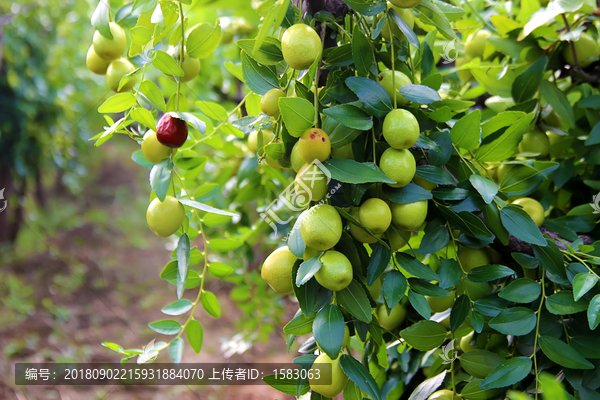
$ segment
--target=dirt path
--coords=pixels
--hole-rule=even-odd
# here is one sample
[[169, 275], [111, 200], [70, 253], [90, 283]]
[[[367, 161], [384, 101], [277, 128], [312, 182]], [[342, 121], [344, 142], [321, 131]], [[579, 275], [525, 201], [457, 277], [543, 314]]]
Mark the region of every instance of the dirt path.
[[[147, 172], [128, 159], [132, 147], [120, 141], [103, 147], [103, 158], [90, 175], [95, 175], [78, 197], [56, 193], [47, 210], [38, 212], [50, 220], [55, 215], [59, 228], [54, 231], [29, 219], [23, 229], [32, 246], [41, 250], [32, 255], [13, 257], [1, 270], [2, 277], [13, 276], [25, 289], [8, 279], [0, 289], [0, 297], [4, 300], [0, 315], [0, 346], [3, 350], [0, 363], [0, 399], [102, 399], [113, 400], [162, 399], [292, 399], [268, 386], [238, 386], [188, 387], [184, 386], [132, 387], [14, 386], [14, 363], [19, 362], [118, 362], [119, 356], [99, 345], [104, 341], [116, 342], [126, 348], [138, 348], [153, 339], [164, 340], [146, 326], [149, 322], [164, 318], [159, 309], [176, 299], [174, 287], [159, 278], [159, 272], [170, 259], [165, 241], [153, 236], [145, 225], [145, 210], [147, 203]], [[229, 297], [227, 284], [214, 289], [223, 309], [235, 310], [215, 319], [202, 310], [197, 310], [196, 317], [204, 327], [204, 341], [202, 353], [197, 356], [187, 345], [182, 362], [290, 362], [294, 356], [285, 353], [285, 341], [278, 326], [268, 344], [257, 344], [245, 353], [226, 359], [220, 349], [222, 341], [237, 334], [232, 322], [243, 316]], [[29, 293], [24, 302], [32, 306], [24, 312], [12, 303], [19, 294]], [[156, 362], [171, 362], [165, 350]]]

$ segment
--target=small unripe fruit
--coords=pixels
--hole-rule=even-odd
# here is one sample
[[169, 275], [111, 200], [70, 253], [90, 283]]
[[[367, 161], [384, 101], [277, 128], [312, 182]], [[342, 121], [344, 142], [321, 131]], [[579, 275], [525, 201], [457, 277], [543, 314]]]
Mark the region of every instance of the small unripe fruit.
[[459, 246], [458, 255], [458, 259], [459, 259], [464, 271], [467, 272], [474, 268], [481, 266], [490, 264], [489, 256], [485, 248], [481, 249], [475, 249], [463, 246]]
[[359, 218], [362, 224], [373, 233], [376, 235], [381, 235], [389, 228], [392, 218], [390, 208], [386, 202], [377, 198], [371, 198], [364, 202], [359, 209]]
[[271, 116], [275, 116], [279, 114], [279, 106], [278, 102], [280, 97], [285, 97], [285, 93], [279, 89], [270, 89], [262, 98], [260, 104], [261, 111], [267, 115]]
[[399, 71], [385, 70], [380, 73], [377, 80], [380, 83], [390, 96], [392, 100], [392, 105], [395, 96], [397, 105], [403, 105], [408, 103], [409, 101], [400, 94], [398, 90], [405, 85], [412, 83], [408, 77], [403, 73]]
[[385, 139], [390, 146], [395, 149], [407, 149], [413, 146], [419, 138], [420, 132], [417, 120], [412, 113], [403, 109], [395, 109], [388, 113], [383, 122], [382, 132]]
[[[348, 378], [344, 373], [340, 365], [340, 357], [332, 361], [327, 354], [323, 353], [316, 358], [313, 365], [314, 371], [319, 371], [313, 375], [316, 379], [309, 379], [309, 383], [312, 390], [328, 398], [333, 398], [342, 392], [347, 383]], [[331, 377], [325, 377], [327, 369], [323, 368], [323, 372], [320, 371], [319, 364], [331, 364]], [[317, 377], [320, 379], [326, 380], [330, 382], [329, 384], [320, 384], [316, 383]]]
[[417, 175], [415, 175], [413, 179], [413, 183], [429, 191], [434, 190], [437, 186], [437, 184], [431, 182]]
[[353, 275], [352, 265], [346, 256], [338, 251], [331, 250], [324, 253], [320, 258], [322, 265], [318, 272], [315, 275], [317, 282], [322, 286], [332, 291], [339, 291], [347, 287], [350, 283], [352, 281]]
[[486, 30], [479, 30], [476, 32], [471, 34], [467, 39], [464, 46], [466, 54], [474, 58], [483, 57], [484, 52], [488, 37], [491, 36], [491, 32]]
[[91, 45], [86, 56], [86, 64], [89, 70], [95, 74], [101, 75], [105, 75], [107, 71], [110, 61], [104, 60], [97, 55], [94, 51]]
[[389, 0], [391, 4], [392, 4], [397, 7], [404, 8], [410, 8], [415, 7], [420, 4], [423, 0]]
[[[458, 77], [463, 83], [469, 81], [473, 76], [469, 69], [465, 69], [463, 70], [459, 70], [456, 72]], [[458, 67], [469, 63], [472, 59], [473, 58], [467, 55], [463, 57], [457, 57], [455, 61], [455, 66]]]
[[397, 183], [388, 183], [389, 186], [394, 187], [405, 187], [413, 178], [416, 171], [416, 162], [414, 157], [410, 151], [405, 149], [400, 150], [389, 148], [384, 151], [381, 157], [379, 166], [385, 175]]
[[525, 133], [519, 145], [519, 153], [539, 153], [539, 157], [544, 157], [548, 155], [550, 151], [550, 143], [547, 135], [540, 131], [536, 129]]
[[124, 92], [129, 90], [134, 87], [137, 81], [137, 77], [130, 79], [119, 91], [118, 88], [119, 84], [122, 78], [127, 74], [135, 70], [135, 66], [129, 61], [125, 59], [120, 59], [110, 62], [106, 72], [106, 76], [107, 86], [112, 90], [116, 92]]
[[389, 331], [393, 331], [399, 326], [400, 326], [406, 317], [407, 312], [402, 304], [399, 303], [391, 309], [388, 315], [385, 305], [380, 305], [377, 311], [377, 316], [381, 327]]
[[545, 219], [545, 212], [543, 206], [537, 200], [528, 197], [520, 198], [511, 203], [515, 205], [520, 205], [524, 210], [532, 219], [536, 224], [537, 226], [541, 226]]
[[188, 126], [186, 121], [175, 117], [168, 113], [167, 113], [162, 116], [157, 125], [157, 138], [159, 142], [165, 146], [173, 148], [178, 148], [184, 145], [188, 136]]
[[[248, 137], [248, 147], [252, 153], [256, 153], [258, 150], [258, 137], [259, 131], [255, 130], [250, 133]], [[263, 142], [263, 147], [269, 143], [273, 140], [274, 136], [272, 130], [269, 129], [265, 130], [261, 130], [262, 134]]]
[[418, 201], [416, 202], [403, 204], [391, 203], [392, 223], [399, 229], [409, 231], [413, 231], [419, 229], [424, 222], [427, 216], [428, 206], [427, 200]]
[[444, 311], [453, 306], [455, 301], [455, 296], [454, 291], [450, 291], [449, 295], [445, 297], [435, 297], [425, 296], [426, 299], [430, 306], [431, 311], [435, 313]]
[[157, 197], [152, 201], [148, 207], [146, 216], [149, 227], [157, 236], [164, 238], [170, 236], [176, 232], [182, 224], [185, 216], [185, 211], [183, 205], [174, 197], [170, 196], [166, 196], [165, 201], [161, 202]]
[[[200, 62], [197, 58], [193, 58], [186, 53], [184, 53], [183, 61], [182, 62], [181, 67], [185, 75], [178, 77], [181, 82], [187, 82], [195, 78], [198, 74], [201, 66]], [[179, 47], [172, 47], [168, 52], [175, 60], [179, 65]], [[175, 81], [175, 77], [171, 76], [170, 77], [171, 80]]]
[[292, 68], [298, 70], [306, 69], [310, 67], [320, 54], [322, 45], [321, 40], [319, 36], [314, 29], [307, 25], [303, 24], [295, 24], [286, 30], [282, 38], [281, 45], [282, 52], [285, 62]]
[[274, 291], [281, 294], [293, 293], [292, 271], [294, 265], [297, 260], [296, 256], [289, 250], [288, 246], [283, 246], [272, 252], [265, 260], [261, 270], [261, 276]]
[[294, 171], [297, 172], [304, 166], [305, 162], [300, 155], [298, 148], [299, 142], [296, 142], [293, 147], [292, 150], [290, 157], [291, 166]]
[[587, 33], [583, 32], [580, 36], [579, 40], [574, 42], [570, 42], [569, 45], [564, 48], [563, 53], [566, 62], [573, 67], [576, 65], [574, 56], [573, 55], [573, 47], [575, 48], [575, 52], [577, 55], [577, 59], [579, 66], [585, 68], [595, 61], [600, 57], [600, 48], [594, 39]]
[[296, 176], [294, 184], [294, 188], [296, 196], [304, 198], [304, 201], [299, 200], [299, 204], [303, 204], [307, 201], [319, 201], [325, 196], [328, 190], [328, 177], [321, 171], [317, 165], [311, 164], [305, 164], [300, 170]]
[[407, 240], [410, 240], [411, 235], [411, 231], [402, 231], [402, 235], [398, 234], [392, 227], [386, 231], [386, 236], [391, 245], [392, 250], [397, 251], [408, 244]]
[[149, 130], [144, 136], [141, 146], [142, 151], [147, 160], [155, 164], [165, 159], [170, 157], [175, 150], [169, 147], [165, 146], [158, 141], [156, 131]]
[[126, 48], [127, 42], [126, 36], [124, 30], [117, 24], [113, 22], [109, 23], [110, 30], [113, 36], [112, 40], [105, 37], [98, 31], [95, 32], [93, 38], [93, 44], [94, 52], [103, 60], [111, 61], [119, 58], [124, 52]]
[[315, 159], [321, 162], [325, 161], [329, 156], [331, 152], [331, 143], [328, 134], [319, 128], [312, 128], [305, 131], [300, 138], [298, 142], [298, 150], [301, 157], [306, 163], [312, 163]]
[[[349, 226], [349, 230], [354, 239], [362, 243], [373, 243], [377, 242], [377, 238], [372, 236], [360, 227], [350, 222]], [[359, 216], [359, 208], [354, 208], [351, 212], [351, 216], [355, 218], [357, 221], [362, 223]]]
[[301, 237], [306, 245], [316, 250], [328, 250], [338, 243], [342, 234], [342, 221], [340, 216], [335, 207], [325, 204], [312, 207], [304, 217], [301, 224]]

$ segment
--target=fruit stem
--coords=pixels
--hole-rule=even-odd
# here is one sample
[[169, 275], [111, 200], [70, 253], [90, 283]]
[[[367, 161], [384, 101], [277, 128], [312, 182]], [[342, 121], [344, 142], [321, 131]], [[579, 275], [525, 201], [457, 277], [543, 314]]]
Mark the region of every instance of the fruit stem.
[[391, 62], [392, 70], [392, 91], [394, 94], [393, 99], [393, 106], [395, 110], [397, 107], [397, 101], [395, 79], [396, 73], [395, 66], [394, 43], [393, 39], [394, 37], [391, 26], [393, 22], [390, 18], [388, 12], [388, 27], [390, 39]]
[[[574, 61], [575, 61], [575, 66], [573, 66], [577, 69], [579, 69], [579, 65], [578, 56], [574, 45], [570, 41], [571, 45], [571, 49]], [[570, 26], [566, 17], [564, 13], [560, 15], [561, 16], [565, 24], [565, 26], [568, 32], [570, 32], [571, 31]]]
[[534, 341], [533, 351], [532, 358], [533, 356], [535, 375], [536, 388], [535, 395], [535, 399], [537, 400], [538, 396], [538, 383], [539, 385], [538, 376], [538, 370], [536, 352], [537, 354], [537, 344], [539, 335], [539, 331], [541, 311], [542, 306], [544, 302], [545, 296], [545, 289], [544, 282], [545, 272], [546, 271], [542, 270], [541, 284], [542, 292], [540, 304], [536, 313], [537, 314], [536, 329]]
[[[182, 4], [183, 3], [179, 2], [179, 11], [181, 22], [181, 40], [179, 54], [179, 65], [181, 69], [183, 61], [184, 44], [185, 34], [184, 17]], [[179, 103], [180, 93], [181, 77], [178, 77], [177, 82], [177, 91], [176, 98], [175, 111], [179, 112]]]

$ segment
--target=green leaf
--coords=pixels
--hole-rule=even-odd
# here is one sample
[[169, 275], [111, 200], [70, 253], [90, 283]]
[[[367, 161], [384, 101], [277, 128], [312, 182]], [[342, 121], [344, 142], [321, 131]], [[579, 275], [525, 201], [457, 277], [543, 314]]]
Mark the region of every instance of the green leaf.
[[505, 387], [512, 385], [525, 379], [530, 372], [532, 367], [532, 360], [528, 357], [516, 357], [503, 362], [494, 369], [480, 385], [481, 389], [489, 389]]
[[412, 290], [423, 295], [431, 297], [446, 297], [450, 295], [450, 292], [436, 285], [430, 283], [425, 280], [410, 277], [412, 278], [407, 279]]
[[320, 260], [320, 256], [316, 256], [306, 261], [301, 263], [298, 272], [296, 280], [296, 285], [299, 286], [303, 285], [307, 282], [321, 269], [322, 263]]
[[367, 284], [372, 285], [381, 275], [390, 263], [392, 255], [392, 250], [378, 242], [371, 255], [367, 269]]
[[191, 309], [193, 305], [190, 301], [186, 299], [181, 299], [183, 300], [178, 300], [168, 305], [161, 309], [161, 313], [162, 312], [167, 315], [181, 315], [185, 313]]
[[336, 298], [339, 305], [340, 305], [351, 314], [361, 321], [368, 323], [370, 323], [372, 319], [371, 305], [362, 285], [354, 279], [347, 287], [340, 291], [336, 292]]
[[600, 315], [600, 293], [599, 295], [594, 296], [590, 302], [587, 313], [588, 318], [589, 326], [591, 330], [595, 330], [600, 322], [599, 313]]
[[358, 73], [363, 76], [369, 76], [369, 72], [374, 59], [373, 50], [371, 43], [364, 33], [363, 33], [359, 24], [355, 24], [352, 33], [352, 39], [351, 43], [354, 62], [355, 67]]
[[108, 1], [103, 0], [99, 0], [98, 4], [91, 18], [91, 23], [93, 27], [101, 33], [101, 35], [110, 40], [113, 40], [113, 36], [110, 28], [109, 21], [110, 5]]
[[267, 384], [277, 390], [288, 395], [293, 396], [307, 394], [311, 387], [307, 384], [303, 384], [300, 389], [300, 391], [298, 394], [298, 380], [294, 378], [289, 379], [285, 378], [281, 374], [277, 375], [271, 374], [273, 375], [267, 375], [262, 377], [262, 380]]
[[517, 149], [524, 133], [528, 131], [535, 114], [531, 113], [527, 114], [519, 113], [519, 117], [515, 120], [510, 122], [504, 115], [506, 113], [500, 113], [497, 117], [503, 116], [498, 122], [508, 127], [504, 132], [500, 131], [496, 131], [486, 134], [486, 129], [489, 125], [484, 125], [482, 129], [482, 143], [476, 154], [476, 159], [481, 162], [485, 162], [502, 161], [512, 156]]
[[411, 203], [419, 201], [432, 199], [433, 195], [425, 189], [413, 183], [409, 183], [405, 186], [400, 188], [392, 188], [388, 186], [383, 187], [383, 191], [386, 197], [394, 203], [403, 204]]
[[136, 101], [134, 95], [130, 93], [119, 93], [114, 95], [109, 98], [98, 108], [98, 112], [103, 113], [118, 113], [126, 110], [132, 108]]
[[185, 47], [189, 56], [193, 58], [202, 59], [210, 56], [219, 45], [221, 38], [221, 28], [218, 19], [214, 27], [206, 23], [203, 23], [193, 28], [188, 34]]
[[450, 173], [444, 169], [433, 165], [419, 165], [416, 169], [416, 175], [430, 182], [442, 185], [456, 185], [454, 179]]
[[382, 293], [386, 303], [390, 309], [394, 307], [405, 295], [408, 287], [408, 282], [406, 278], [398, 271], [393, 270], [387, 273], [383, 281], [382, 289]]
[[572, 337], [569, 344], [581, 354], [585, 354], [586, 358], [591, 359], [600, 359], [600, 349], [597, 345], [597, 337], [589, 335], [584, 335], [580, 336], [576, 336]]
[[349, 104], [342, 104], [325, 109], [324, 113], [345, 126], [350, 128], [364, 131], [372, 128], [373, 122], [370, 116], [357, 107]]
[[533, 246], [533, 251], [536, 258], [540, 265], [549, 272], [559, 277], [566, 278], [566, 270], [564, 264], [563, 257], [555, 242], [550, 239], [546, 239], [546, 247]]
[[425, 254], [434, 253], [444, 248], [448, 245], [450, 238], [450, 234], [448, 228], [440, 222], [442, 220], [433, 220], [435, 221], [428, 222], [424, 230], [425, 234], [419, 247], [419, 254]]
[[381, 0], [343, 0], [351, 9], [357, 12], [366, 16], [373, 16], [379, 13], [386, 10], [386, 5], [385, 1]]
[[529, 309], [522, 307], [514, 307], [502, 311], [495, 317], [489, 321], [489, 326], [499, 332], [506, 335], [522, 336], [527, 334], [535, 328], [537, 319], [535, 314]]
[[206, 115], [211, 118], [217, 121], [226, 121], [228, 114], [224, 107], [217, 103], [200, 100], [195, 102], [196, 106]]
[[391, 98], [385, 89], [380, 84], [373, 80], [362, 77], [354, 77], [354, 76], [346, 79], [345, 83], [358, 97], [363, 106], [370, 114], [380, 118], [382, 118], [393, 109]]
[[420, 43], [418, 38], [408, 23], [399, 15], [397, 11], [390, 7], [388, 15], [388, 18], [391, 18], [405, 36], [409, 43], [417, 48], [420, 48]]
[[184, 72], [179, 65], [175, 59], [170, 55], [163, 51], [159, 50], [154, 51], [155, 56], [152, 61], [152, 65], [159, 70], [165, 74], [171, 76], [175, 75], [180, 77], [184, 75]]
[[539, 229], [528, 214], [520, 207], [509, 205], [500, 210], [500, 214], [502, 223], [509, 233], [521, 240], [535, 245], [544, 246], [546, 245], [546, 241]]
[[574, 277], [573, 284], [573, 288], [574, 300], [577, 301], [587, 293], [595, 286], [598, 281], [598, 277], [590, 273], [579, 273]]
[[359, 362], [351, 356], [345, 354], [340, 357], [340, 365], [345, 375], [374, 400], [382, 400], [379, 387], [374, 379], [366, 368]]
[[517, 303], [530, 303], [538, 299], [541, 293], [541, 287], [539, 283], [527, 278], [519, 278], [512, 282], [501, 291], [498, 295], [500, 298]]
[[545, 56], [540, 58], [519, 75], [517, 76], [512, 85], [512, 89], [511, 93], [516, 105], [530, 99], [536, 94], [543, 79], [549, 57]]
[[409, 301], [412, 306], [424, 319], [428, 320], [431, 316], [431, 312], [429, 304], [424, 296], [415, 292], [409, 288], [407, 298], [408, 296]]
[[343, 315], [336, 305], [330, 304], [320, 311], [315, 318], [313, 324], [313, 330], [315, 339], [321, 348], [332, 360], [337, 358], [342, 348], [345, 332], [345, 327]]
[[593, 128], [585, 142], [585, 146], [590, 146], [595, 145], [600, 143], [600, 122], [598, 122]]
[[476, 174], [472, 174], [469, 178], [469, 180], [473, 186], [479, 193], [486, 204], [490, 204], [494, 199], [498, 191], [498, 186], [494, 182], [489, 179]]
[[469, 279], [474, 282], [488, 282], [506, 277], [508, 276], [515, 275], [515, 271], [505, 266], [493, 264], [494, 265], [487, 265], [474, 268], [469, 271], [468, 274]]
[[558, 364], [564, 367], [572, 369], [593, 369], [594, 365], [584, 358], [579, 352], [569, 345], [558, 339], [548, 336], [540, 336], [539, 339], [540, 348], [549, 359]]
[[420, 321], [405, 329], [400, 332], [400, 336], [410, 345], [415, 348], [422, 351], [428, 351], [440, 346], [445, 340], [447, 332], [445, 328], [439, 323], [431, 321]]
[[566, 315], [573, 314], [584, 311], [588, 309], [588, 302], [584, 299], [580, 299], [579, 301], [575, 301], [573, 297], [573, 292], [564, 290], [547, 297], [545, 304], [549, 312], [555, 315]]
[[460, 365], [466, 372], [476, 378], [485, 378], [496, 368], [503, 362], [505, 361], [504, 357], [490, 351], [478, 349], [476, 349], [463, 353], [460, 357]]
[[430, 104], [436, 101], [440, 101], [441, 98], [438, 92], [431, 88], [427, 86], [415, 84], [408, 84], [400, 87], [399, 91], [402, 96], [411, 101], [421, 104]]
[[168, 158], [161, 161], [153, 166], [149, 177], [151, 188], [162, 203], [164, 201], [168, 192], [171, 181], [171, 175], [174, 168], [173, 161]]
[[479, 385], [484, 381], [481, 379], [473, 379], [466, 384], [461, 391], [461, 395], [466, 399], [474, 399], [483, 400], [490, 399], [503, 393], [504, 393], [504, 389], [493, 389], [483, 390]]
[[[456, 39], [456, 36], [448, 18], [446, 15], [436, 4], [438, 4], [446, 9], [448, 5], [441, 2], [434, 3], [425, 1], [427, 2], [421, 2], [418, 6], [414, 8], [418, 14], [418, 18], [426, 24], [435, 27], [442, 36], [449, 40]], [[453, 7], [453, 13], [455, 12]]]
[[[435, 376], [425, 380], [417, 386], [414, 391], [410, 394], [409, 400], [421, 400], [430, 399], [432, 394], [441, 386], [446, 376], [447, 372], [448, 371], [444, 370], [442, 372]], [[388, 397], [391, 392], [388, 392]]]
[[176, 365], [180, 363], [183, 355], [184, 343], [183, 339], [179, 338], [175, 338], [170, 344], [168, 349], [169, 353], [170, 356], [174, 364], [176, 364]]
[[463, 294], [456, 299], [455, 303], [452, 307], [452, 310], [450, 316], [450, 328], [452, 332], [456, 332], [466, 319], [471, 309], [471, 304], [470, 300], [468, 296]]
[[450, 134], [452, 141], [456, 146], [469, 150], [474, 150], [479, 144], [481, 136], [481, 111], [477, 109], [469, 113], [456, 122], [452, 128]]
[[131, 114], [132, 119], [141, 124], [144, 125], [151, 130], [156, 131], [156, 123], [152, 113], [148, 110], [140, 107], [132, 110]]
[[218, 209], [208, 205], [191, 200], [187, 199], [180, 199], [180, 203], [188, 206], [208, 213], [213, 214], [228, 216], [233, 217], [238, 214], [227, 211]]
[[237, 41], [237, 45], [251, 57], [258, 62], [267, 65], [276, 65], [283, 61], [283, 57], [281, 49], [281, 43], [277, 38], [266, 36], [260, 48], [255, 49], [256, 39], [241, 39]]
[[188, 274], [189, 263], [190, 257], [190, 240], [187, 234], [184, 233], [179, 239], [177, 249], [178, 274], [177, 279], [177, 296], [180, 300], [183, 294]]
[[260, 65], [245, 52], [242, 51], [241, 56], [242, 64], [243, 78], [248, 87], [256, 94], [263, 95], [270, 90], [274, 88], [280, 88], [279, 83], [279, 79], [276, 73], [270, 68], [266, 66]]
[[399, 252], [400, 253], [396, 253], [396, 259], [400, 267], [410, 274], [422, 279], [439, 281], [439, 276], [432, 270], [427, 266], [412, 256], [408, 254]]
[[123, 347], [115, 343], [109, 342], [104, 342], [100, 344], [107, 348], [120, 354], [125, 354]]
[[344, 183], [348, 183], [357, 184], [374, 182], [395, 183], [395, 182], [382, 173], [376, 165], [372, 163], [360, 163], [356, 161], [347, 159], [341, 159], [331, 158], [322, 163], [325, 168], [329, 171], [331, 178]]
[[563, 91], [557, 88], [555, 84], [548, 81], [543, 81], [541, 84], [541, 91], [542, 95], [551, 106], [553, 110], [557, 112], [560, 117], [566, 122], [569, 127], [575, 127], [575, 118], [574, 111]]
[[221, 312], [220, 306], [217, 298], [215, 294], [209, 291], [204, 291], [201, 296], [201, 303], [203, 307], [209, 314], [215, 318], [220, 318]]
[[185, 332], [188, 342], [196, 354], [200, 353], [202, 348], [203, 340], [203, 329], [200, 323], [196, 320], [191, 320], [187, 323]]
[[167, 335], [174, 335], [178, 333], [181, 329], [181, 325], [177, 321], [171, 320], [159, 320], [161, 321], [156, 321], [149, 324], [148, 325], [151, 329], [160, 334]]
[[287, 97], [279, 99], [279, 107], [286, 127], [291, 136], [295, 137], [299, 137], [307, 130], [313, 127], [315, 114], [313, 104], [302, 98]]
[[284, 333], [294, 335], [304, 335], [308, 334], [312, 332], [312, 328], [315, 315], [307, 316], [303, 315], [299, 309], [296, 315], [289, 323], [285, 325], [283, 329]]
[[150, 103], [155, 107], [164, 112], [166, 107], [165, 101], [161, 91], [158, 87], [154, 82], [148, 80], [144, 80], [140, 85], [139, 90]]

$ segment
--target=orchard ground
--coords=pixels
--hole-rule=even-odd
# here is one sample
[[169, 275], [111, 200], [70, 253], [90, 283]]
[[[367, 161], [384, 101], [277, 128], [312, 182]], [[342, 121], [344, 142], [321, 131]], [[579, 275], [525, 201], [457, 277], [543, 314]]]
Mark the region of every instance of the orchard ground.
[[[126, 142], [102, 146], [90, 168], [93, 172], [82, 191], [84, 198], [76, 198], [57, 186], [47, 188], [48, 210], [29, 213], [13, 255], [3, 252], [0, 256], [0, 293], [6, 301], [0, 309], [0, 377], [0, 398], [37, 400], [56, 399], [95, 399], [116, 400], [157, 399], [236, 399], [292, 398], [268, 386], [215, 386], [211, 387], [155, 386], [116, 387], [106, 386], [39, 386], [15, 387], [14, 382], [14, 364], [18, 362], [116, 362], [114, 353], [99, 344], [107, 338], [113, 338], [125, 346], [136, 347], [137, 343], [164, 340], [147, 326], [148, 322], [164, 317], [159, 311], [165, 299], [173, 295], [175, 288], [163, 280], [155, 279], [161, 267], [169, 261], [169, 251], [165, 251], [165, 242], [147, 229], [144, 211], [147, 205], [144, 189], [147, 179], [145, 172], [129, 158], [136, 145]], [[258, 343], [241, 355], [236, 354], [226, 359], [220, 349], [223, 340], [232, 338], [238, 331], [233, 324], [244, 315], [229, 298], [230, 284], [214, 280], [209, 289], [216, 294], [224, 309], [230, 310], [217, 320], [200, 309], [196, 317], [202, 321], [205, 333], [203, 351], [197, 356], [188, 346], [181, 362], [276, 362], [289, 363], [293, 357], [285, 353], [286, 343], [279, 330], [272, 333], [269, 344]], [[167, 353], [163, 351], [156, 362], [171, 362]], [[255, 268], [265, 255], [257, 249]], [[285, 318], [291, 319], [294, 306], [290, 303]]]

